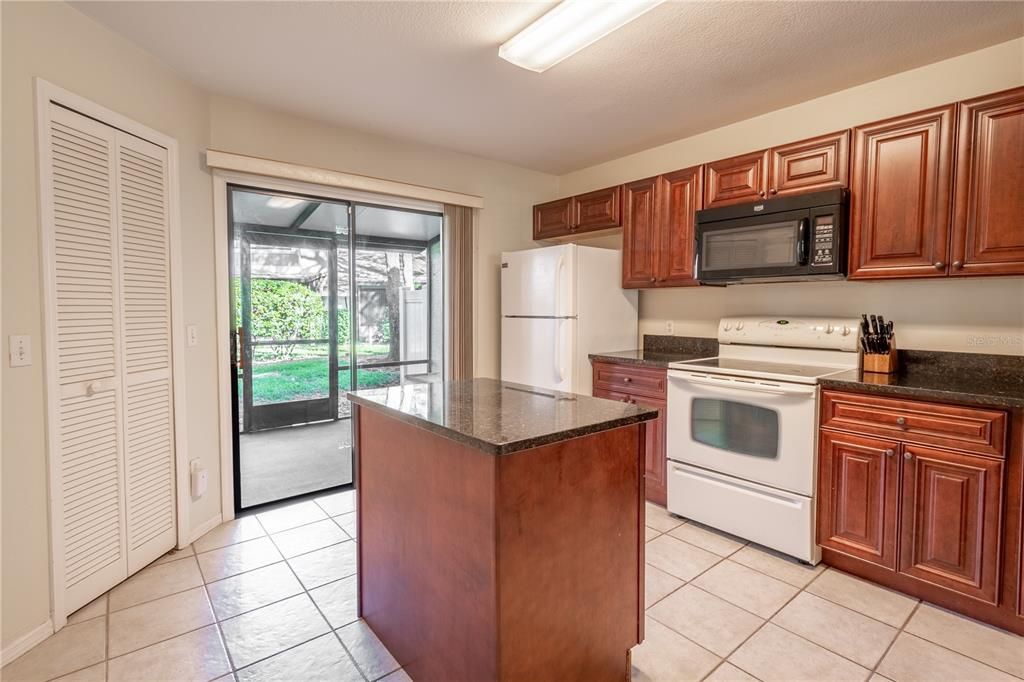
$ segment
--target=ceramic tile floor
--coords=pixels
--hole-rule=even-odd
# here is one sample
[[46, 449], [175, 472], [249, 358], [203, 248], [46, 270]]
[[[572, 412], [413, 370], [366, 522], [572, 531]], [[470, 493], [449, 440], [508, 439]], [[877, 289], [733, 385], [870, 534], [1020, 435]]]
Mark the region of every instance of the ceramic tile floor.
[[[212, 531], [185, 550], [169, 554], [71, 616], [66, 627], [0, 671], [4, 682], [59, 680], [63, 682], [189, 680], [324, 680], [397, 682], [409, 679], [356, 613], [354, 493], [340, 493], [235, 520]], [[1024, 680], [1024, 639], [821, 566], [809, 568], [722, 533], [671, 516], [657, 506], [647, 505], [646, 641], [633, 651], [633, 680], [894, 680]]]

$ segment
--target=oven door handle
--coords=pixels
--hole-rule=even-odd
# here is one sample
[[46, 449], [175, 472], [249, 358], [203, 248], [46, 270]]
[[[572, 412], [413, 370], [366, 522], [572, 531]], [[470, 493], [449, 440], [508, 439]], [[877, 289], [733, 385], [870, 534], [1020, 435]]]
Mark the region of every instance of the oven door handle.
[[736, 393], [747, 393], [751, 392], [766, 393], [777, 395], [789, 395], [812, 396], [816, 393], [816, 386], [811, 385], [807, 386], [786, 385], [763, 382], [757, 382], [737, 381], [725, 378], [721, 379], [715, 378], [710, 375], [697, 375], [679, 372], [670, 372], [670, 378], [697, 385], [706, 386]]

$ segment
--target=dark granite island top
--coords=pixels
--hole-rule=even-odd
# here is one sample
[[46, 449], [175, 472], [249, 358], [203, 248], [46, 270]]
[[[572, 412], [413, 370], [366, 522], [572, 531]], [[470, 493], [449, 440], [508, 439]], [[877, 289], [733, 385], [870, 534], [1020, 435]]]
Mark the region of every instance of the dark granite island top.
[[503, 455], [634, 424], [656, 418], [657, 410], [637, 405], [550, 390], [491, 379], [478, 378], [462, 381], [415, 384], [350, 392], [346, 396], [356, 404], [379, 409], [400, 420], [495, 455]]

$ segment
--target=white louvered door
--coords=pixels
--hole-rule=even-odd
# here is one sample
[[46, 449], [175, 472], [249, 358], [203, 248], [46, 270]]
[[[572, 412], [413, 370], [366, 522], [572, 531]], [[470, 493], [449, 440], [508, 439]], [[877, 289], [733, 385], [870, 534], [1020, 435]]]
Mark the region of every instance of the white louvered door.
[[117, 184], [120, 248], [122, 335], [125, 421], [124, 425], [127, 503], [126, 507], [128, 574], [134, 573], [170, 549], [175, 544], [175, 494], [171, 362], [171, 343], [168, 212], [167, 207], [167, 154], [165, 149], [119, 131], [117, 138]]
[[54, 582], [63, 589], [62, 616], [73, 612], [171, 548], [175, 541], [174, 455], [170, 343], [166, 150], [51, 103], [47, 134], [40, 157], [44, 177], [50, 178], [44, 194], [47, 295], [47, 368], [50, 391], [51, 523], [54, 535]]

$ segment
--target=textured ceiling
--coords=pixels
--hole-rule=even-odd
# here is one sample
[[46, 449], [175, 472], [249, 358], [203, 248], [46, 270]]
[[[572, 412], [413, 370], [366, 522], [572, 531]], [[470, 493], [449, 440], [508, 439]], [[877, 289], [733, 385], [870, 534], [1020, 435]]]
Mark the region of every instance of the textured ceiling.
[[553, 3], [466, 2], [235, 2], [83, 2], [75, 7], [136, 42], [204, 89], [367, 132], [424, 143], [554, 173], [563, 173], [902, 71], [1024, 35], [1024, 2], [667, 2], [543, 74], [525, 71], [498, 58], [497, 46], [546, 11]]

